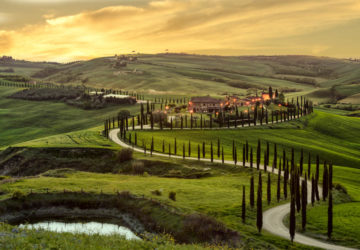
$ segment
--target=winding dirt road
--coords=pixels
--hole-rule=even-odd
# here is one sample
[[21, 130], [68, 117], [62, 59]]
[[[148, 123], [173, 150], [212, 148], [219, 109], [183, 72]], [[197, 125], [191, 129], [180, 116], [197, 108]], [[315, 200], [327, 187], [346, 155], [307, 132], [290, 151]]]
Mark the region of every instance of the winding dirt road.
[[[289, 230], [284, 224], [284, 218], [289, 214], [290, 210], [290, 202], [282, 205], [276, 206], [267, 210], [263, 214], [263, 229], [273, 234], [284, 238], [290, 240]], [[335, 250], [351, 250], [352, 248], [345, 247], [331, 244], [309, 237], [299, 233], [296, 233], [295, 236], [294, 241], [302, 244], [316, 247], [321, 248]], [[144, 149], [130, 145], [120, 140], [118, 136], [120, 129], [112, 129], [109, 134], [109, 138], [114, 142], [124, 148], [131, 148], [135, 151], [139, 152], [144, 153]], [[183, 159], [182, 156], [175, 155], [171, 155], [155, 152], [152, 153], [152, 154], [158, 156], [170, 158]], [[186, 160], [198, 160], [198, 158], [192, 157], [185, 157]], [[235, 162], [226, 160], [224, 164], [229, 164], [233, 165]], [[311, 203], [311, 192], [308, 192], [308, 196], [309, 204]], [[213, 159], [215, 163], [222, 163], [222, 161], [217, 159]], [[308, 181], [308, 190], [311, 190], [311, 183], [312, 182]], [[210, 162], [210, 159], [205, 159], [201, 158], [200, 160]], [[319, 193], [321, 197], [322, 192], [319, 186]], [[274, 169], [274, 173], [278, 173], [278, 169]], [[265, 166], [262, 165], [259, 167], [263, 170]], [[248, 162], [245, 167], [250, 167]], [[238, 164], [242, 166], [242, 162]], [[148, 127], [144, 128], [145, 129], [149, 129]], [[138, 130], [138, 127], [134, 128]], [[148, 151], [147, 154], [150, 154]]]

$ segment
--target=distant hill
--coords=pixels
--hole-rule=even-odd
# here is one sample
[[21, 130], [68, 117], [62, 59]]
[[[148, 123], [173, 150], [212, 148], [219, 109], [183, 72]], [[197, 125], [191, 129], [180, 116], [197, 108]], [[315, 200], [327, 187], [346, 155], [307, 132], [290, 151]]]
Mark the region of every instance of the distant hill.
[[119, 63], [119, 57], [96, 58], [92, 60], [76, 62], [68, 64], [19, 62], [12, 65], [0, 64], [0, 70], [4, 68], [13, 68], [16, 74], [26, 75], [38, 80], [54, 82], [64, 84], [84, 84], [88, 86], [132, 90], [157, 95], [198, 95], [207, 94], [219, 96], [228, 93], [246, 94], [249, 89], [266, 89], [271, 86], [288, 93], [288, 96], [297, 95], [307, 95], [319, 102], [336, 102], [355, 94], [360, 93], [360, 63], [350, 60], [308, 56], [242, 56], [232, 57], [177, 54], [161, 54], [151, 55], [141, 54], [136, 56], [138, 60], [128, 60], [124, 59]]

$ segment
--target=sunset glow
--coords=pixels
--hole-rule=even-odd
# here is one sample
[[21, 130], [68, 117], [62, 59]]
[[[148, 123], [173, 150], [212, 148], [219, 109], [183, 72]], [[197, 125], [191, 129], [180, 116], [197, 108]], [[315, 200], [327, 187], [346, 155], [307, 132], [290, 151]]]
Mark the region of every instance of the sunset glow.
[[360, 57], [360, 49], [357, 45], [360, 36], [359, 27], [360, 2], [356, 0], [335, 0], [321, 1], [297, 0], [293, 1], [275, 0], [256, 1], [250, 0], [241, 1], [225, 0], [167, 0], [149, 1], [141, 0], [135, 1], [115, 0], [93, 1], [55, 0], [5, 0], [0, 3], [0, 54], [12, 55], [17, 58], [37, 60], [69, 61], [134, 52], [147, 53], [180, 52], [204, 54], [234, 55], [275, 54], [303, 54], [339, 57]]

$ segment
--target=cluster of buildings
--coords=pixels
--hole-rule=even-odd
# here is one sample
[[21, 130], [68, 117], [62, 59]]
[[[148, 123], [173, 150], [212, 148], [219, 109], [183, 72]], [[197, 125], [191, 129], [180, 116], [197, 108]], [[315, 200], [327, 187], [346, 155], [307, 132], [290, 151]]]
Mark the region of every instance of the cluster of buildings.
[[[253, 105], [257, 103], [263, 103], [271, 99], [269, 93], [262, 93], [261, 96], [248, 96], [244, 98], [241, 98], [237, 96], [226, 96], [224, 100], [214, 98], [209, 96], [192, 97], [188, 104], [188, 111], [196, 113], [216, 113], [221, 111], [225, 109], [231, 109], [237, 106], [249, 106]], [[275, 95], [272, 96], [275, 98]]]

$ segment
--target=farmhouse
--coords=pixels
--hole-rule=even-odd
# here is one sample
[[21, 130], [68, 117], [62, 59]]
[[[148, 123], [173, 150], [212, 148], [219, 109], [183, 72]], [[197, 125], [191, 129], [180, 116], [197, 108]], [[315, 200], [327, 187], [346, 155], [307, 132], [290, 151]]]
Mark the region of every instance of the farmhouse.
[[223, 105], [222, 101], [218, 99], [210, 97], [211, 96], [205, 96], [201, 97], [192, 97], [190, 101], [189, 100], [188, 110], [191, 112], [196, 112], [200, 113], [201, 112], [206, 113], [210, 113], [219, 112], [221, 109]]

